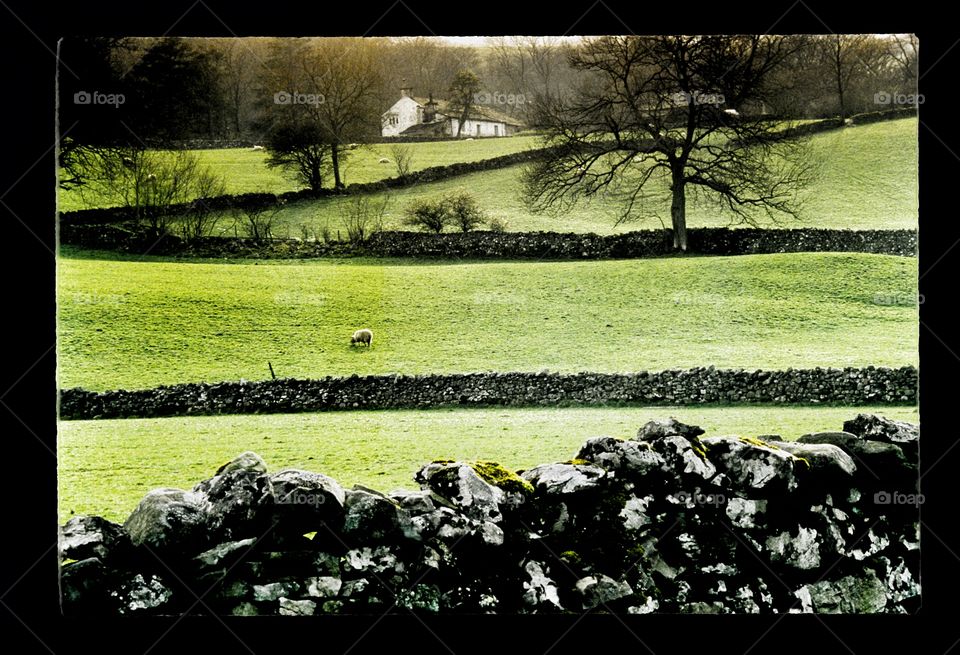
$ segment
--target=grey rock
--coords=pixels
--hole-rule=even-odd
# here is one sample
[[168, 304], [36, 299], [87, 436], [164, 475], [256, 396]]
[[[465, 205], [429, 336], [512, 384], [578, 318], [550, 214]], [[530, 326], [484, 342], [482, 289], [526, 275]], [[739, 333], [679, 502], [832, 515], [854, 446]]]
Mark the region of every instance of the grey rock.
[[426, 490], [415, 491], [403, 490], [394, 490], [388, 494], [390, 498], [396, 501], [401, 507], [412, 515], [424, 514], [436, 509], [436, 505], [433, 492]]
[[780, 562], [799, 570], [813, 570], [821, 565], [821, 557], [820, 536], [816, 530], [800, 526], [796, 535], [786, 531], [768, 537], [764, 544], [770, 555], [771, 561]]
[[124, 614], [155, 613], [162, 609], [172, 598], [173, 592], [161, 578], [152, 574], [145, 575], [138, 573], [131, 578], [125, 581], [118, 590], [111, 593], [119, 599], [119, 613]]
[[410, 523], [409, 516], [404, 513], [396, 502], [381, 494], [361, 488], [355, 488], [345, 492], [345, 516], [342, 530], [349, 542], [358, 543], [400, 539], [405, 534], [404, 525]]
[[532, 559], [525, 564], [524, 569], [527, 579], [523, 584], [524, 591], [523, 601], [526, 606], [534, 611], [542, 609], [549, 611], [563, 610], [559, 597], [557, 585], [546, 573], [542, 564]]
[[214, 476], [195, 485], [193, 491], [205, 495], [208, 502], [208, 528], [214, 537], [225, 540], [233, 540], [261, 536], [269, 525], [269, 517], [273, 503], [272, 490], [264, 461], [255, 453], [245, 452], [221, 467]]
[[883, 583], [872, 570], [868, 570], [861, 576], [847, 576], [834, 581], [823, 581], [803, 586], [794, 593], [801, 602], [802, 612], [829, 613], [850, 613], [854, 614], [875, 613], [883, 611], [887, 603], [886, 589]]
[[576, 494], [586, 491], [593, 491], [599, 489], [603, 480], [607, 474], [603, 469], [595, 465], [573, 464], [561, 464], [557, 463], [537, 466], [524, 472], [521, 476], [533, 485], [536, 493], [548, 496]]
[[767, 500], [762, 500], [746, 499], [738, 497], [733, 497], [728, 500], [725, 509], [725, 513], [732, 523], [738, 527], [745, 529], [752, 529], [762, 526], [762, 517], [766, 510]]
[[345, 491], [336, 481], [326, 475], [294, 469], [285, 469], [269, 476], [276, 505], [273, 509], [278, 528], [284, 534], [303, 534], [311, 532], [320, 532], [328, 524], [334, 529], [338, 528], [342, 522], [344, 514]]
[[253, 595], [253, 599], [258, 602], [269, 602], [276, 601], [282, 597], [288, 597], [295, 594], [299, 591], [300, 587], [299, 583], [295, 581], [278, 581], [264, 584], [256, 584], [252, 586]]
[[339, 577], [327, 576], [322, 576], [318, 577], [312, 577], [304, 579], [305, 593], [311, 597], [326, 598], [336, 597], [339, 593], [342, 586], [342, 581]]
[[680, 436], [689, 439], [696, 439], [700, 435], [704, 434], [704, 430], [698, 426], [689, 425], [679, 422], [675, 418], [671, 417], [667, 419], [659, 419], [651, 420], [639, 429], [635, 440], [642, 441], [650, 441], [664, 437], [675, 436]]
[[648, 508], [655, 498], [651, 495], [640, 498], [634, 496], [630, 497], [624, 504], [624, 508], [620, 511], [619, 516], [623, 521], [624, 528], [627, 530], [639, 530], [652, 523], [653, 519], [648, 514]]
[[173, 548], [182, 553], [197, 549], [208, 541], [208, 514], [209, 504], [204, 494], [169, 488], [161, 488], [148, 492], [122, 526], [129, 536], [133, 545], [138, 546], [142, 545], [162, 550]]
[[575, 583], [575, 588], [581, 599], [583, 610], [589, 610], [632, 595], [633, 591], [631, 587], [627, 582], [614, 580], [608, 576], [601, 574], [597, 576], [588, 576], [580, 579]]
[[316, 610], [316, 603], [311, 600], [293, 600], [283, 597], [279, 599], [279, 614], [286, 616], [310, 616], [314, 614]]
[[585, 442], [575, 458], [585, 460], [609, 470], [622, 471], [636, 477], [641, 477], [651, 472], [661, 470], [664, 464], [663, 457], [652, 450], [649, 443], [630, 440], [621, 440], [610, 437], [596, 437]]
[[253, 544], [256, 543], [256, 539], [252, 538], [242, 540], [222, 543], [198, 555], [194, 559], [197, 564], [202, 567], [212, 568], [226, 565], [236, 557], [239, 557], [248, 552]]
[[852, 457], [846, 451], [835, 445], [826, 443], [818, 444], [775, 441], [769, 443], [774, 446], [806, 461], [810, 471], [831, 476], [835, 479], [843, 479], [852, 477], [856, 472], [857, 467]]
[[717, 472], [716, 466], [708, 459], [700, 446], [681, 436], [669, 436], [655, 439], [651, 444], [654, 451], [661, 455], [664, 462], [662, 468], [663, 472], [673, 476], [690, 477], [696, 480], [705, 482], [713, 479]]
[[844, 422], [843, 427], [844, 431], [861, 437], [868, 440], [897, 444], [917, 443], [919, 439], [919, 426], [908, 422], [898, 421], [871, 414], [858, 414], [857, 418]]
[[717, 465], [717, 470], [723, 474], [722, 485], [741, 495], [749, 497], [772, 492], [790, 492], [798, 486], [794, 465], [799, 461], [791, 453], [766, 445], [758, 445], [737, 437], [709, 437], [702, 440], [710, 461]]
[[500, 505], [506, 500], [506, 494], [502, 489], [487, 482], [479, 476], [470, 465], [458, 462], [434, 462], [420, 469], [415, 476], [424, 489], [432, 491], [455, 504], [459, 510], [474, 518], [481, 520], [501, 521], [503, 517]]
[[797, 440], [801, 444], [831, 444], [839, 447], [851, 455], [857, 465], [858, 479], [877, 482], [884, 479], [898, 485], [916, 477], [916, 463], [907, 458], [902, 448], [896, 444], [867, 440], [848, 432], [824, 432], [804, 435]]
[[59, 541], [59, 550], [61, 559], [83, 560], [93, 557], [105, 562], [110, 561], [113, 555], [124, 552], [131, 544], [128, 536], [121, 526], [96, 516], [79, 516], [71, 519], [60, 528]]

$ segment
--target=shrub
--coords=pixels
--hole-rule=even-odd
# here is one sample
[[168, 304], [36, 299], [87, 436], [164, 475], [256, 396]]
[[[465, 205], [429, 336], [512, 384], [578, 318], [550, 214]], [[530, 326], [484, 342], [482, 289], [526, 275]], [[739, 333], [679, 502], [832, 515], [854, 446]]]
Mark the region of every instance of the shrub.
[[495, 232], [502, 233], [507, 231], [508, 225], [504, 220], [498, 217], [493, 217], [489, 220], [488, 224], [489, 230]]
[[436, 200], [418, 199], [409, 205], [406, 210], [405, 223], [428, 232], [441, 233], [450, 221], [450, 214], [445, 200]]
[[457, 191], [445, 197], [445, 202], [450, 216], [450, 220], [465, 233], [475, 229], [484, 223], [485, 215], [479, 207], [475, 198], [465, 191]]
[[343, 215], [349, 241], [353, 243], [362, 243], [373, 234], [383, 230], [383, 219], [390, 196], [384, 196], [382, 202], [377, 202], [368, 195], [357, 195], [341, 202], [340, 210]]

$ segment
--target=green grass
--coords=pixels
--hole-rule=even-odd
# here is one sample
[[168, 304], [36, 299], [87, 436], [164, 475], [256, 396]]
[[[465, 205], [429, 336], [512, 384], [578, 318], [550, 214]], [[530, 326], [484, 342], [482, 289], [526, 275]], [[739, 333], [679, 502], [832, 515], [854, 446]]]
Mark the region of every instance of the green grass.
[[69, 421], [59, 423], [59, 514], [61, 523], [74, 514], [95, 514], [122, 522], [148, 489], [166, 486], [188, 488], [213, 474], [221, 464], [247, 449], [263, 455], [271, 472], [290, 466], [330, 474], [346, 487], [359, 483], [384, 491], [399, 488], [416, 488], [412, 475], [422, 465], [434, 459], [494, 460], [514, 469], [572, 458], [586, 438], [601, 435], [629, 437], [648, 419], [671, 416], [704, 427], [709, 435], [736, 434], [747, 436], [778, 434], [790, 440], [808, 432], [840, 429], [843, 422], [861, 412], [877, 413], [896, 419], [920, 422], [916, 408], [783, 407], [736, 407], [591, 409], [466, 409], [419, 411], [361, 411], [314, 414], [204, 417], [133, 420]]
[[[203, 164], [209, 165], [216, 173], [224, 175], [229, 193], [264, 192], [280, 193], [301, 188], [292, 178], [280, 170], [265, 167], [267, 153], [246, 148], [195, 150]], [[415, 171], [433, 166], [448, 165], [453, 163], [478, 161], [537, 147], [539, 138], [532, 136], [479, 139], [472, 141], [421, 142], [408, 144], [412, 151], [411, 170]], [[395, 164], [380, 164], [379, 159], [385, 157], [393, 161], [390, 144], [370, 144], [350, 152], [341, 171], [343, 182], [347, 184], [370, 182], [397, 176]], [[75, 191], [60, 192], [61, 211], [67, 211], [108, 204], [96, 197], [84, 199]]]
[[[805, 194], [805, 205], [800, 221], [785, 216], [776, 227], [808, 227], [866, 229], [916, 229], [918, 221], [917, 119], [902, 119], [833, 131], [817, 135], [812, 140], [815, 157], [824, 163], [819, 179]], [[555, 216], [532, 214], [520, 199], [519, 166], [477, 173], [410, 188], [390, 190], [385, 229], [410, 229], [403, 225], [404, 210], [414, 199], [439, 197], [448, 192], [461, 189], [470, 191], [487, 214], [506, 220], [509, 231], [551, 231], [612, 233], [669, 226], [670, 195], [665, 182], [650, 186], [653, 196], [644, 206], [644, 220], [615, 225], [621, 205], [613, 198], [582, 202], [566, 215]], [[289, 236], [300, 236], [302, 224], [315, 233], [326, 224], [335, 234], [338, 228], [346, 239], [338, 199], [324, 199], [293, 204], [279, 214], [279, 218]], [[687, 207], [688, 225], [692, 227], [712, 227], [731, 225], [731, 217], [720, 214], [712, 204], [690, 196]]]
[[[280, 377], [314, 378], [330, 375], [483, 371], [631, 371], [704, 366], [782, 369], [786, 367], [900, 365], [917, 364], [918, 315], [914, 304], [907, 304], [917, 288], [917, 259], [863, 254], [807, 253], [732, 257], [698, 257], [582, 262], [468, 262], [416, 263], [409, 260], [312, 260], [306, 263], [187, 263], [60, 258], [58, 263], [59, 379], [62, 388], [81, 386], [92, 389], [141, 388], [181, 382], [268, 378], [267, 361]], [[351, 348], [348, 337], [359, 327], [369, 327], [376, 333], [373, 349]]]
[[[805, 193], [806, 203], [801, 220], [783, 219], [782, 227], [817, 227], [863, 229], [916, 229], [918, 217], [917, 119], [902, 119], [836, 130], [814, 136], [812, 140], [815, 156], [824, 163], [820, 180]], [[461, 176], [439, 182], [390, 191], [385, 225], [386, 229], [403, 229], [403, 210], [414, 198], [437, 198], [451, 190], [464, 189], [473, 194], [486, 214], [504, 219], [511, 231], [549, 230], [608, 234], [638, 229], [656, 228], [669, 223], [669, 193], [664, 183], [650, 186], [653, 195], [643, 208], [644, 219], [615, 226], [620, 204], [611, 198], [581, 203], [566, 216], [533, 215], [520, 200], [519, 166]], [[261, 164], [267, 155], [249, 150], [211, 150], [198, 152], [218, 170], [227, 173], [230, 192], [266, 190], [278, 192], [295, 188], [292, 182]], [[411, 144], [414, 149], [414, 168], [483, 159], [536, 146], [536, 137], [513, 137], [506, 139]], [[346, 238], [339, 199], [326, 199], [292, 204], [279, 214], [278, 235], [300, 236], [304, 225], [314, 237], [324, 226]], [[377, 164], [378, 157], [389, 156], [386, 145], [377, 145], [357, 151], [346, 172], [346, 182], [366, 182], [396, 175], [393, 165]], [[695, 227], [730, 225], [730, 217], [718, 213], [714, 206], [688, 197], [688, 225]], [[76, 193], [61, 194], [64, 209], [80, 208]], [[224, 230], [228, 221], [222, 221], [220, 228]]]

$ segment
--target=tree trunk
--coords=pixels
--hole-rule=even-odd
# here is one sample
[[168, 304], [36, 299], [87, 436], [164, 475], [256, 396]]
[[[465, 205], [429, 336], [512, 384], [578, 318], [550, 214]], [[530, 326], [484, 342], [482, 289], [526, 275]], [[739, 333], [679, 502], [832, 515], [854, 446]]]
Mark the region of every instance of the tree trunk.
[[685, 252], [687, 249], [687, 237], [685, 211], [685, 187], [682, 178], [678, 180], [675, 173], [672, 188], [672, 198], [671, 213], [674, 244], [674, 249], [679, 249]]
[[339, 161], [339, 150], [337, 142], [336, 143], [331, 144], [331, 151], [332, 165], [334, 177], [334, 188], [337, 189], [344, 188], [340, 178]]

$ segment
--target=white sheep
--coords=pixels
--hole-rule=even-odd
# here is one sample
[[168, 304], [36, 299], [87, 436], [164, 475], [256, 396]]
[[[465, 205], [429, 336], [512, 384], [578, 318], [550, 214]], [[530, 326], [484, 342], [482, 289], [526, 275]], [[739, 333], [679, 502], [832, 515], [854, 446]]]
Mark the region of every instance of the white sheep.
[[471, 137], [464, 139], [467, 141], [472, 141], [475, 140]]
[[359, 144], [355, 143], [351, 143], [346, 147], [351, 150], [357, 149], [359, 146]]
[[372, 330], [364, 328], [365, 329], [360, 329], [354, 332], [351, 338], [351, 346], [358, 343], [365, 344], [372, 348], [373, 334]]
[[378, 163], [383, 164], [387, 164], [391, 163], [389, 158], [383, 157], [378, 160]]
[[260, 145], [253, 145], [251, 149], [253, 151], [262, 151], [265, 149], [264, 146]]

